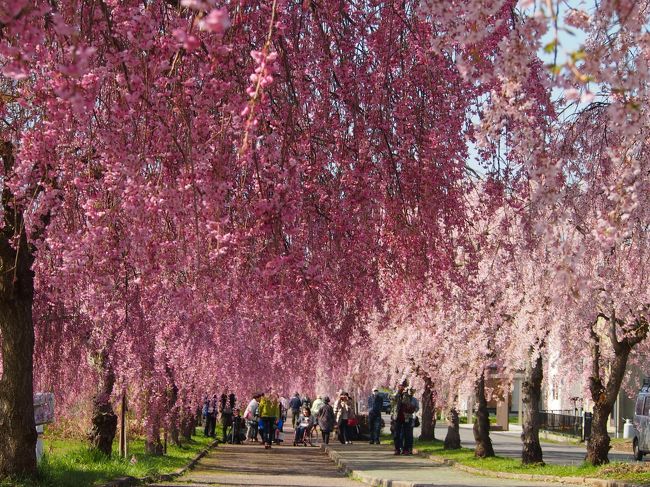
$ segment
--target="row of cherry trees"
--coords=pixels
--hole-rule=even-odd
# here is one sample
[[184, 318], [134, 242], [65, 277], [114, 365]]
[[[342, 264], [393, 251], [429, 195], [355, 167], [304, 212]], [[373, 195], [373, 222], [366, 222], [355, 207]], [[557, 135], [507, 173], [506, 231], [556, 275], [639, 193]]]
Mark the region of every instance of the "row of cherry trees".
[[[500, 41], [499, 58], [476, 82], [492, 84], [476, 124], [475, 141], [489, 173], [470, 195], [470, 252], [463, 247], [455, 264], [468, 272], [458, 289], [426, 284], [427, 294], [401, 296], [392, 303], [393, 315], [376, 317], [376, 338], [369, 350], [387, 363], [393, 380], [406, 373], [434, 382], [433, 395], [439, 406], [447, 407], [452, 424], [445, 445], [458, 447], [456, 404], [459, 390], [474, 393], [478, 419], [474, 427], [478, 456], [492, 455], [485, 412], [485, 371], [496, 368], [504, 378], [518, 371], [525, 373], [522, 388], [524, 411], [522, 462], [531, 463], [543, 461], [536, 421], [542, 382], [552, 356], [566, 379], [581, 382], [593, 404], [594, 424], [586, 460], [594, 464], [606, 463], [609, 446], [606, 424], [623, 382], [634, 388], [630, 364], [647, 373], [648, 296], [647, 291], [647, 200], [646, 111], [647, 91], [646, 2], [603, 2], [581, 11], [578, 5], [556, 5], [552, 2], [520, 2], [528, 15]], [[443, 50], [451, 39], [457, 45], [494, 32], [493, 10], [504, 2], [474, 2], [442, 6], [430, 2], [430, 15], [451, 27], [439, 41]], [[559, 60], [567, 32], [586, 36], [585, 46], [568, 50], [565, 61]], [[553, 59], [547, 75], [542, 75], [531, 53], [545, 50]], [[466, 77], [480, 74], [475, 58], [463, 59], [460, 54], [457, 64]], [[366, 385], [385, 376], [385, 369], [371, 375]], [[458, 17], [463, 25], [479, 26], [470, 33], [459, 28]]]
[[[561, 350], [561, 361], [584, 370], [594, 402], [595, 427], [589, 455], [593, 463], [607, 461], [606, 421], [629, 360], [637, 360], [647, 334], [645, 139], [645, 2], [601, 2], [594, 11], [568, 10], [562, 23], [553, 2], [494, 0], [445, 2], [409, 1], [184, 0], [146, 1], [73, 0], [58, 2], [11, 0], [0, 6], [1, 120], [3, 174], [0, 306], [2, 357], [0, 407], [0, 475], [35, 472], [32, 389], [55, 391], [62, 412], [81, 398], [92, 398], [91, 442], [109, 454], [116, 421], [112, 405], [126, 392], [144, 425], [149, 451], [160, 452], [161, 427], [177, 438], [205, 392], [229, 387], [241, 396], [269, 385], [307, 390], [348, 379], [361, 386], [412, 370], [429, 383], [438, 404], [454, 408], [457, 390], [475, 386], [481, 397], [486, 368], [526, 372], [527, 407], [536, 408], [547, 349]], [[558, 24], [585, 32], [586, 46], [546, 69], [538, 53], [562, 49]], [[524, 461], [542, 461], [532, 412], [524, 429]], [[487, 428], [479, 423], [476, 434], [489, 455]], [[306, 367], [305, 350], [319, 353]]]

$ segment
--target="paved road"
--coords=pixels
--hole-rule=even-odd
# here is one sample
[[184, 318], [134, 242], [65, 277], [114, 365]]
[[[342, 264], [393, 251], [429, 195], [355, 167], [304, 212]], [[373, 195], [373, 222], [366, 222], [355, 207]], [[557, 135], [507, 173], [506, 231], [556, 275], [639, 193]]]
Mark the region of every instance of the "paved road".
[[[578, 465], [583, 463], [586, 452], [586, 448], [583, 443], [578, 445], [568, 444], [547, 443], [543, 442], [542, 447], [545, 462], [550, 464], [567, 465]], [[521, 454], [521, 441], [519, 432], [491, 432], [490, 434], [496, 454], [502, 456], [507, 457], [520, 458]], [[472, 449], [474, 445], [474, 440], [471, 428], [461, 428], [460, 431], [462, 445]], [[615, 452], [610, 452], [609, 457], [610, 461], [616, 461], [627, 462], [634, 461], [631, 454]], [[446, 425], [443, 424], [436, 427], [436, 437], [440, 439], [444, 439], [447, 431]]]
[[[544, 461], [549, 464], [566, 465], [579, 465], [583, 463], [586, 453], [586, 448], [584, 444], [563, 444], [542, 442]], [[494, 431], [490, 434], [496, 454], [500, 456], [515, 458], [521, 458], [521, 445], [520, 432], [498, 432]], [[472, 429], [466, 425], [461, 425], [460, 431], [462, 446], [469, 448], [474, 448], [474, 441]], [[631, 453], [610, 452], [609, 457], [610, 461], [629, 462], [634, 462]], [[439, 421], [436, 426], [435, 434], [437, 439], [444, 439], [447, 429], [445, 421]], [[390, 415], [382, 415], [386, 425], [382, 433], [389, 434]], [[420, 433], [420, 428], [415, 428], [414, 437], [418, 437]], [[650, 455], [644, 456], [644, 461], [650, 461]]]

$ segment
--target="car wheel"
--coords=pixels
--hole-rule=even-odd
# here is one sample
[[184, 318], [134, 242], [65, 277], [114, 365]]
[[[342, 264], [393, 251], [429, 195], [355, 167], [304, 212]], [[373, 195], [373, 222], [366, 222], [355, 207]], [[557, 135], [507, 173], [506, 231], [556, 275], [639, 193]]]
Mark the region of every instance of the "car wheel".
[[639, 449], [638, 440], [636, 437], [633, 441], [633, 456], [635, 460], [640, 461], [643, 459], [643, 455], [645, 455]]

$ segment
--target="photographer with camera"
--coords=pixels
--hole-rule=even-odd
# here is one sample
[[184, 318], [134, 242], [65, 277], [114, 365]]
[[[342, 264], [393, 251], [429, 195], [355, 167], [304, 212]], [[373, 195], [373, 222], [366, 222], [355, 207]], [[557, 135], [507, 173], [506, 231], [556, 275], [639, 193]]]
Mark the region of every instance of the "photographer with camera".
[[[394, 439], [395, 455], [412, 455], [413, 415], [416, 409], [412, 401], [413, 397], [406, 389], [409, 381], [405, 380], [398, 384], [396, 393], [392, 399], [392, 408], [391, 421]], [[410, 443], [407, 441], [410, 433]]]
[[415, 389], [411, 386], [408, 390], [408, 394], [410, 397], [410, 407], [407, 409], [410, 414], [410, 418], [406, 424], [405, 429], [404, 448], [402, 454], [405, 455], [412, 455], [413, 445], [414, 440], [413, 433], [414, 427], [420, 423], [416, 424], [417, 417], [415, 415], [419, 410], [419, 402], [415, 396]]

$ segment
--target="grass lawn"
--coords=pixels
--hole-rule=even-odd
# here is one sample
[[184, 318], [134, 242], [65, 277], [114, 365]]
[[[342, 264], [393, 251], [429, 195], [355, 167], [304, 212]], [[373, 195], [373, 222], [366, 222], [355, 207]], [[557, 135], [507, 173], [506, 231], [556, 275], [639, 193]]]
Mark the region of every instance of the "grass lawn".
[[[35, 480], [22, 480], [0, 481], [0, 487], [73, 487], [90, 486], [103, 483], [115, 478], [125, 476], [141, 477], [169, 473], [185, 465], [200, 451], [208, 446], [214, 440], [205, 438], [198, 427], [191, 443], [178, 447], [168, 444], [167, 455], [157, 457], [146, 455], [144, 451], [144, 439], [136, 439], [129, 442], [129, 459], [118, 458], [116, 452], [118, 447], [116, 442], [113, 447], [113, 457], [108, 459], [100, 453], [88, 450], [87, 443], [77, 440], [45, 439], [45, 456], [39, 467], [39, 477]], [[132, 456], [136, 460], [131, 463]]]
[[605, 466], [597, 467], [585, 464], [578, 466], [563, 466], [555, 465], [533, 466], [524, 466], [518, 459], [498, 457], [483, 459], [474, 458], [474, 451], [468, 448], [452, 451], [443, 450], [443, 442], [439, 440], [421, 442], [416, 440], [415, 447], [420, 451], [443, 458], [453, 460], [463, 465], [487, 470], [520, 474], [529, 474], [563, 476], [590, 477], [623, 480], [648, 484], [650, 480], [650, 465], [642, 463], [622, 463], [616, 462]]

